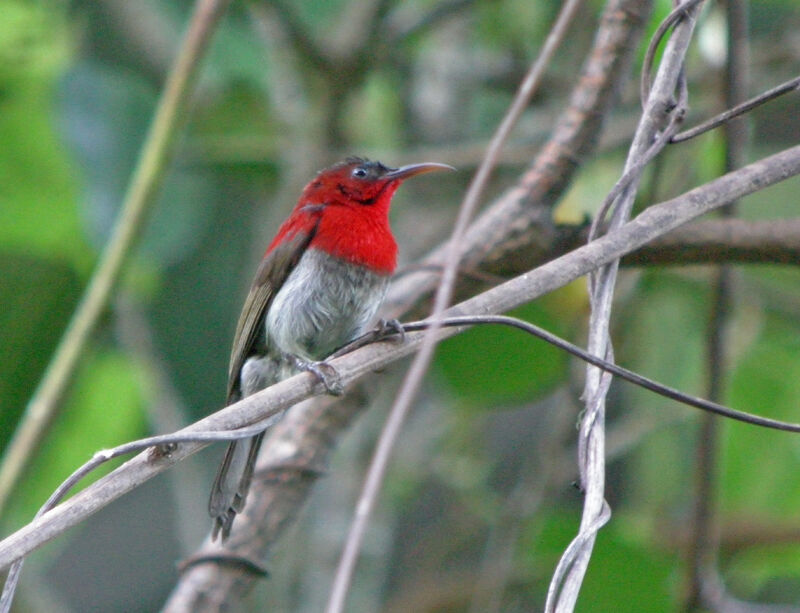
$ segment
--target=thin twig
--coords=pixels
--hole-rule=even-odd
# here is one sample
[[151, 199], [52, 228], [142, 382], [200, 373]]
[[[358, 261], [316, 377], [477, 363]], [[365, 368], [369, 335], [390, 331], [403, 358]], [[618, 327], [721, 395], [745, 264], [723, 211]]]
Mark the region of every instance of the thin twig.
[[[534, 336], [584, 361], [624, 380], [665, 397], [712, 414], [753, 425], [787, 432], [800, 433], [800, 423], [795, 423], [763, 417], [744, 411], [734, 409], [713, 401], [691, 395], [648, 378], [611, 362], [604, 360], [569, 342], [533, 324], [517, 318], [498, 315], [468, 316], [448, 317], [442, 321], [442, 327], [472, 326], [482, 324], [495, 324], [516, 328]], [[403, 329], [407, 332], [432, 328], [432, 321], [422, 321], [403, 324]]]
[[[604, 8], [592, 46], [587, 52], [579, 77], [566, 105], [559, 113], [551, 135], [516, 186], [494, 202], [473, 224], [463, 242], [465, 268], [476, 269], [486, 262], [503, 259], [502, 252], [520, 229], [540, 227], [540, 221], [551, 226], [550, 210], [565, 191], [581, 163], [596, 147], [602, 128], [612, 109], [651, 7], [651, 0], [611, 0]], [[274, 429], [265, 447], [259, 471], [286, 457], [286, 449], [301, 462], [313, 462], [315, 466], [324, 464], [338, 441], [364, 406], [318, 400], [294, 408]], [[286, 530], [311, 491], [306, 481], [280, 481], [272, 479], [255, 483], [244, 513], [256, 528], [250, 529], [240, 522], [241, 539], [235, 550], [263, 556]], [[170, 597], [169, 604], [177, 600], [176, 610], [187, 611], [211, 594], [220, 601], [229, 602], [243, 594], [256, 579], [225, 568], [210, 568], [194, 567], [184, 574]], [[382, 315], [397, 318], [423, 304], [438, 284], [445, 246], [441, 246], [424, 261], [436, 264], [436, 271], [409, 275], [391, 285]], [[532, 269], [540, 260], [524, 269]]]
[[198, 0], [189, 26], [169, 77], [129, 186], [114, 231], [101, 256], [97, 267], [70, 323], [7, 448], [0, 471], [0, 514], [7, 503], [22, 472], [56, 414], [61, 399], [72, 377], [79, 358], [106, 306], [162, 182], [180, 129], [186, 119], [192, 90], [199, 71], [200, 61], [208, 45], [216, 24], [231, 0]]
[[[597, 532], [611, 514], [604, 497], [605, 481], [605, 400], [611, 377], [604, 371], [588, 366], [583, 396], [586, 407], [581, 423], [578, 441], [578, 457], [581, 485], [585, 491], [583, 512], [579, 532], [559, 561], [548, 589], [545, 612], [571, 613], [574, 609], [591, 555]], [[623, 174], [639, 166], [638, 161], [649, 152], [658, 132], [671, 117], [669, 113], [682, 112], [676, 105], [675, 92], [685, 89], [685, 80], [681, 77], [684, 59], [694, 27], [697, 8], [701, 4], [696, 0], [687, 0], [683, 5], [690, 8], [679, 13], [680, 18], [668, 41], [653, 85], [643, 97], [645, 103], [642, 118], [633, 139]], [[591, 309], [588, 340], [588, 352], [613, 360], [609, 331], [615, 283], [619, 264], [617, 260], [592, 273], [589, 284]], [[629, 218], [641, 174], [640, 170], [620, 193], [610, 224], [611, 230], [624, 225]], [[675, 18], [673, 12], [653, 37], [655, 43]], [[645, 60], [645, 72], [650, 61]], [[642, 80], [647, 83], [650, 79], [645, 76]]]
[[[236, 440], [256, 435], [265, 429], [259, 425], [230, 431], [208, 431], [180, 432], [150, 437], [127, 443], [108, 450], [97, 451], [91, 459], [72, 473], [51, 495], [33, 518], [38, 518], [55, 507], [74, 486], [100, 466], [117, 457], [152, 448], [157, 455], [169, 455], [180, 443], [205, 443]], [[10, 609], [24, 560], [20, 558], [11, 565], [0, 600], [0, 612], [7, 613]]]
[[[432, 358], [437, 341], [436, 323], [427, 331], [421, 347], [410, 367], [379, 438], [356, 508], [356, 512], [347, 537], [326, 609], [327, 613], [340, 613], [343, 608], [368, 521], [378, 496], [391, 455], [406, 416], [415, 398]], [[435, 323], [449, 304], [455, 284], [461, 252], [460, 243], [492, 171], [498, 154], [533, 93], [538, 87], [545, 69], [556, 50], [565, 37], [568, 28], [582, 0], [569, 0], [564, 5], [539, 55], [523, 81], [507, 113], [489, 144], [486, 154], [463, 200], [450, 238], [443, 273], [435, 296], [431, 317]]]
[[653, 65], [658, 47], [668, 30], [681, 20], [688, 13], [686, 12], [693, 8], [705, 0], [686, 0], [671, 11], [664, 20], [660, 23], [649, 44], [645, 55], [640, 82], [640, 97], [642, 108], [644, 111], [651, 89], [651, 74]]
[[670, 143], [679, 143], [691, 139], [715, 128], [772, 100], [787, 93], [800, 89], [800, 77], [796, 77], [740, 104], [739, 104], [696, 126], [679, 133], [672, 137]]
[[179, 432], [149, 437], [120, 445], [111, 449], [96, 452], [91, 459], [71, 474], [54, 492], [40, 509], [34, 517], [39, 517], [54, 507], [73, 487], [97, 468], [107, 462], [118, 457], [152, 448], [157, 455], [168, 455], [181, 443], [195, 443], [228, 442], [250, 437], [264, 431], [264, 425], [258, 425], [232, 430]]
[[[567, 284], [608, 262], [701, 215], [708, 213], [733, 199], [742, 197], [800, 173], [800, 146], [796, 146], [735, 171], [673, 199], [650, 207], [633, 220], [621, 227], [576, 250], [448, 309], [443, 315], [448, 317], [474, 313], [498, 313], [508, 311]], [[171, 455], [154, 458], [148, 453], [140, 454], [0, 542], [0, 571], [119, 497], [203, 447], [191, 443], [179, 445]], [[325, 393], [324, 386], [309, 373], [301, 373], [202, 419], [177, 434], [240, 428], [259, 422], [313, 395]], [[345, 386], [412, 353], [421, 343], [421, 333], [408, 333], [405, 343], [377, 343], [332, 361]], [[451, 337], [459, 330], [440, 330], [440, 338]]]
[[683, 119], [686, 106], [682, 104], [676, 108], [676, 112], [671, 113], [668, 126], [661, 132], [649, 148], [642, 154], [641, 158], [635, 161], [631, 166], [615, 184], [603, 201], [591, 223], [587, 240], [594, 240], [598, 235], [605, 222], [606, 216], [621, 193], [640, 177], [645, 166], [655, 159], [663, 149], [670, 141], [671, 137], [677, 130], [678, 126]]

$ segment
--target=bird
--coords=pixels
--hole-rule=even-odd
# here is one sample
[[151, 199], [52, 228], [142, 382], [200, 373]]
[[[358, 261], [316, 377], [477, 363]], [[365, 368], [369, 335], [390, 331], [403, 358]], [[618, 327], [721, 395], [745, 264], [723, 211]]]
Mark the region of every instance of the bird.
[[[421, 173], [455, 169], [442, 163], [417, 163], [394, 168], [362, 157], [350, 157], [322, 170], [305, 186], [297, 203], [269, 245], [259, 265], [239, 317], [229, 363], [226, 406], [306, 369], [317, 374], [330, 393], [341, 393], [340, 387], [325, 358], [366, 331], [383, 301], [389, 281], [396, 268], [397, 245], [388, 221], [392, 198], [402, 182]], [[218, 470], [209, 499], [209, 513], [213, 519], [212, 539], [228, 537], [236, 515], [244, 509], [264, 431], [252, 438], [230, 442]], [[283, 416], [277, 415], [264, 422], [265, 430]]]

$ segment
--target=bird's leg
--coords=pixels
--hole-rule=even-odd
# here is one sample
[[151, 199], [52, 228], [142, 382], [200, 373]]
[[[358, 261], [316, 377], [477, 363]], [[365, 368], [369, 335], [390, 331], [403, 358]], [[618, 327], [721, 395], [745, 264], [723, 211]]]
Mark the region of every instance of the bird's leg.
[[293, 355], [291, 358], [297, 370], [309, 372], [315, 375], [318, 379], [325, 387], [328, 393], [335, 396], [341, 396], [344, 392], [344, 388], [341, 382], [339, 374], [334, 367], [325, 361], [308, 361]]

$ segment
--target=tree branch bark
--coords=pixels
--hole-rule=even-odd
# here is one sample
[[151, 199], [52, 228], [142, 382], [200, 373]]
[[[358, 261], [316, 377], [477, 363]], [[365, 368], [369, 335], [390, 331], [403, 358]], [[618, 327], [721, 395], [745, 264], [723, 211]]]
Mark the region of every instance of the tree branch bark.
[[[552, 220], [552, 208], [564, 192], [583, 160], [596, 146], [605, 120], [627, 78], [629, 64], [651, 6], [650, 0], [611, 0], [603, 13], [593, 47], [590, 51], [564, 113], [558, 119], [551, 137], [515, 186], [505, 192], [473, 222], [462, 242], [461, 265], [466, 270], [484, 268], [489, 269], [508, 259], [510, 252], [516, 252], [522, 236], [526, 236], [525, 247], [531, 259], [541, 262], [551, 257], [552, 247], [558, 239]], [[383, 310], [386, 317], [396, 317], [418, 307], [433, 291], [439, 280], [439, 273], [430, 271], [441, 267], [446, 253], [446, 246], [439, 246], [420, 262], [426, 270], [404, 276], [390, 287]], [[456, 294], [462, 298], [466, 295], [459, 289]]]
[[[210, 560], [188, 568], [167, 606], [168, 611], [195, 610], [210, 593], [232, 586], [239, 594], [255, 577], [236, 568], [224, 567], [212, 562], [213, 557], [233, 551], [247, 559], [260, 560], [285, 526], [285, 519], [296, 515], [307, 493], [310, 479], [326, 464], [328, 455], [342, 432], [359, 412], [361, 405], [330, 403], [326, 408], [317, 403], [306, 403], [291, 410], [269, 433], [258, 470], [260, 476], [254, 486], [259, 502], [248, 504], [243, 513], [241, 537], [234, 526], [232, 545], [224, 549], [207, 541], [196, 556]], [[745, 194], [761, 189], [767, 185], [800, 172], [800, 146], [730, 174], [673, 200], [652, 207], [617, 231], [449, 309], [445, 315], [501, 312], [514, 308], [584, 275], [603, 263], [630, 252], [688, 221]], [[382, 344], [364, 349], [388, 351], [397, 359], [411, 350], [410, 345], [420, 342], [418, 337], [409, 335], [409, 345], [398, 347]], [[276, 478], [287, 466], [291, 468], [291, 476]], [[366, 365], [367, 370], [384, 366], [386, 361]], [[337, 360], [334, 364], [343, 376], [347, 373]], [[351, 359], [363, 350], [340, 359]]]
[[[546, 264], [448, 309], [444, 316], [505, 312], [550, 292], [631, 251], [697, 217], [737, 199], [800, 173], [800, 146], [796, 146], [747, 166], [666, 202], [653, 206], [617, 230]], [[201, 444], [185, 444], [169, 455], [146, 452], [138, 455], [63, 503], [0, 542], [0, 571], [116, 499], [205, 446]], [[312, 396], [324, 393], [324, 386], [308, 373], [301, 373], [225, 408], [187, 427], [183, 432], [234, 429], [257, 423]], [[403, 344], [378, 342], [331, 361], [348, 387], [365, 375], [380, 369], [413, 352], [421, 341], [422, 333], [410, 333]], [[287, 436], [295, 450], [307, 449], [299, 435], [303, 434], [302, 421], [315, 404], [294, 407], [282, 421], [271, 429], [270, 440]], [[314, 461], [326, 454], [336, 441], [336, 432], [325, 431], [324, 422], [316, 435], [321, 447], [309, 451], [308, 475], [317, 472], [321, 464]], [[349, 416], [326, 417], [326, 408], [316, 408], [320, 419], [344, 422]], [[278, 470], [287, 465], [297, 452], [286, 448]], [[463, 329], [448, 328], [439, 331], [442, 339], [460, 333]], [[263, 461], [259, 468], [260, 472], [270, 467]]]
[[684, 226], [623, 258], [623, 265], [678, 265], [701, 264], [800, 264], [800, 219], [788, 219], [761, 221], [751, 221], [739, 219], [718, 219], [698, 222]]
[[[650, 7], [650, 0], [611, 0], [604, 11], [595, 41], [567, 107], [557, 123], [552, 137], [516, 186], [499, 199], [474, 222], [461, 242], [460, 264], [470, 270], [483, 263], [503, 260], [508, 250], [518, 246], [517, 237], [525, 231], [540, 232], [539, 240], [530, 241], [541, 261], [548, 252], [538, 248], [543, 243], [549, 245], [555, 237], [550, 209], [569, 184], [582, 159], [595, 147], [604, 121], [628, 72], [628, 66]], [[397, 317], [423, 305], [438, 285], [449, 247], [443, 244], [421, 263], [424, 269], [401, 277], [390, 287], [383, 311], [384, 317]], [[228, 568], [209, 569], [207, 564], [193, 567], [183, 577], [167, 606], [168, 611], [196, 610], [205, 594], [232, 586]], [[263, 529], [257, 534], [247, 533], [245, 550], [229, 545], [227, 552], [248, 557], [262, 555], [275, 537]], [[273, 492], [280, 485], [255, 482], [250, 490], [248, 507], [255, 511], [264, 507], [253, 499], [281, 499]], [[305, 441], [303, 428], [298, 428], [288, 442], [275, 430], [273, 434], [280, 449], [293, 448], [301, 450], [319, 443], [311, 437]], [[268, 436], [262, 451], [263, 462], [269, 462], [272, 438]], [[252, 519], [252, 525], [270, 525], [267, 516]], [[329, 449], [318, 448], [318, 461], [324, 461]], [[297, 407], [291, 412], [297, 420], [303, 418]], [[330, 433], [329, 448], [338, 434], [338, 430]], [[222, 601], [225, 597], [217, 595], [214, 600]], [[214, 571], [221, 573], [217, 582]], [[291, 423], [287, 415], [283, 423]]]

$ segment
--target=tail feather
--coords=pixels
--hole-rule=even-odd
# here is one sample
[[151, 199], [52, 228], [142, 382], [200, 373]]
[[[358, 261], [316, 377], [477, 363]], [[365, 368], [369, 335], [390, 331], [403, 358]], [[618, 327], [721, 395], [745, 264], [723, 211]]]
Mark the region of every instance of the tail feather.
[[235, 517], [243, 509], [253, 476], [256, 460], [265, 433], [261, 433], [251, 438], [231, 442], [219, 467], [211, 492], [209, 503], [209, 513], [214, 520], [212, 535], [214, 541], [220, 533], [223, 541], [228, 537]]

